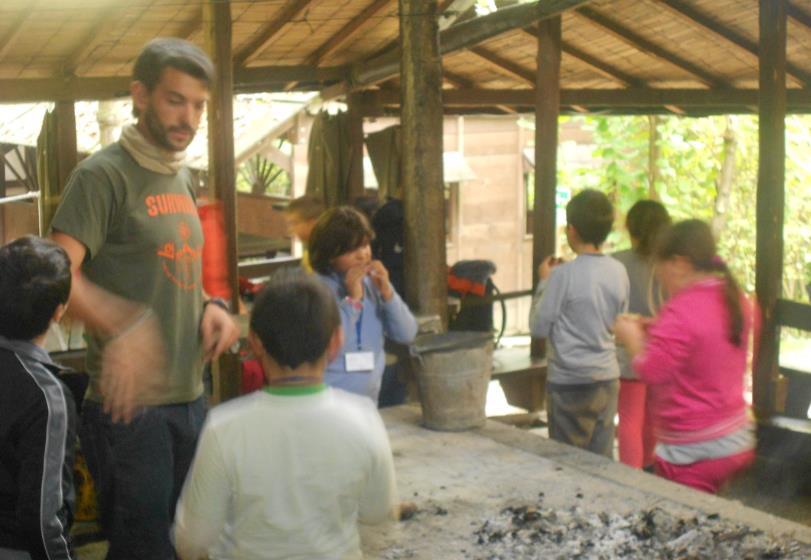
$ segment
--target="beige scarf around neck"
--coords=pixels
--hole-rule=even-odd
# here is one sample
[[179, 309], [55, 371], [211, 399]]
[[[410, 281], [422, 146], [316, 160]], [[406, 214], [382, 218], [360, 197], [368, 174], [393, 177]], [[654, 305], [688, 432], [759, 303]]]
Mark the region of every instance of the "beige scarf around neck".
[[176, 152], [162, 149], [147, 140], [136, 125], [131, 124], [123, 127], [120, 138], [121, 145], [136, 161], [140, 166], [157, 173], [171, 175], [176, 174], [182, 166], [186, 156], [186, 151]]

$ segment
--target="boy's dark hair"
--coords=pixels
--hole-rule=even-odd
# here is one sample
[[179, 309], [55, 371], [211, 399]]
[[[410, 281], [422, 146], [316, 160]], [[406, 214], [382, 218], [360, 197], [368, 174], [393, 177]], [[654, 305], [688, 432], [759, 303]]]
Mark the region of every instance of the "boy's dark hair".
[[320, 280], [299, 270], [283, 270], [274, 275], [256, 299], [251, 313], [250, 328], [258, 337], [270, 357], [281, 366], [294, 369], [305, 363], [312, 363], [324, 356], [334, 332], [340, 325], [340, 317], [334, 296]]
[[24, 236], [0, 248], [0, 334], [8, 339], [25, 340], [32, 340], [45, 333], [58, 306], [67, 303], [71, 289], [71, 273], [69, 257], [63, 249], [51, 241], [33, 236]]
[[317, 219], [323, 213], [325, 208], [323, 202], [317, 197], [310, 195], [305, 195], [292, 200], [285, 209], [286, 213], [291, 214], [295, 213], [299, 217], [305, 220]]
[[626, 226], [630, 235], [639, 241], [635, 251], [642, 257], [649, 258], [655, 248], [657, 240], [663, 230], [671, 224], [671, 219], [665, 207], [659, 202], [652, 200], [638, 200], [631, 208], [626, 217]]
[[[143, 48], [134, 64], [132, 80], [142, 82], [150, 93], [159, 82], [165, 68], [171, 67], [200, 80], [209, 85], [213, 82], [215, 74], [213, 63], [207, 54], [197, 46], [182, 39], [168, 37], [153, 39]], [[133, 113], [138, 116], [134, 107]]]
[[331, 262], [336, 257], [370, 243], [374, 236], [373, 232], [365, 216], [357, 210], [348, 206], [340, 206], [326, 211], [316, 223], [311, 234], [308, 250], [311, 265], [315, 271], [324, 274], [329, 274], [332, 269]]
[[668, 228], [663, 234], [656, 248], [655, 255], [658, 260], [665, 260], [678, 256], [688, 259], [696, 270], [707, 272], [713, 272], [722, 274], [726, 282], [724, 293], [724, 299], [729, 313], [730, 329], [730, 341], [737, 346], [742, 344], [743, 314], [741, 303], [741, 292], [737, 282], [727, 265], [716, 253], [716, 243], [710, 226], [701, 220], [692, 219], [676, 223]]
[[605, 241], [612, 228], [614, 217], [614, 209], [608, 197], [602, 192], [591, 189], [585, 189], [573, 197], [566, 206], [567, 223], [575, 229], [581, 240], [585, 243], [590, 243], [598, 247]]

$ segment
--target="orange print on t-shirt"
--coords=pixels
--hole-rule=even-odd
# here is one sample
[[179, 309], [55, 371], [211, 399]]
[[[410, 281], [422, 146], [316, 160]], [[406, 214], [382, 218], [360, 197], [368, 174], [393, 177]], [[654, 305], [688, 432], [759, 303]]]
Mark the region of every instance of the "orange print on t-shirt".
[[181, 221], [178, 227], [178, 233], [181, 243], [177, 243], [170, 241], [166, 243], [158, 250], [157, 255], [162, 259], [161, 263], [163, 271], [172, 283], [184, 290], [191, 290], [199, 288], [199, 278], [195, 271], [200, 268], [195, 265], [202, 259], [202, 247], [195, 249], [190, 245], [191, 229], [187, 221]]

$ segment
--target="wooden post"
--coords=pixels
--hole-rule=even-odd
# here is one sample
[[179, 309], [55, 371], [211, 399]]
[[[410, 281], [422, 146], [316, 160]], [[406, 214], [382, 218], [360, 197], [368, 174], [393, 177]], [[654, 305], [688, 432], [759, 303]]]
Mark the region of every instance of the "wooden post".
[[[533, 229], [533, 267], [532, 272], [533, 286], [539, 282], [538, 269], [543, 259], [554, 254], [556, 245], [556, 196], [558, 129], [560, 98], [561, 28], [561, 17], [557, 17], [539, 22], [537, 65], [535, 136], [535, 179]], [[543, 354], [541, 344], [534, 342], [531, 352], [534, 357]]]
[[57, 184], [49, 184], [44, 181], [40, 183], [49, 187], [40, 189], [39, 212], [39, 227], [41, 235], [46, 235], [52, 219], [60, 200], [70, 174], [76, 166], [78, 158], [77, 145], [77, 133], [74, 103], [70, 101], [57, 101], [54, 108], [56, 127], [56, 156], [55, 160]]
[[[0, 198], [5, 197], [7, 193], [6, 176], [5, 147], [0, 143]], [[5, 219], [6, 205], [0, 205], [0, 244], [6, 244], [5, 229]]]
[[363, 96], [358, 94], [353, 93], [348, 96], [350, 149], [349, 190], [348, 188], [350, 202], [365, 193], [363, 164], [364, 158], [363, 107]]
[[438, 315], [442, 320], [443, 325], [447, 325], [447, 282], [445, 208], [443, 172], [443, 134], [442, 77], [436, 0], [399, 0], [401, 45], [401, 104], [403, 192], [405, 215], [405, 260], [406, 298], [413, 311], [422, 315]]
[[[208, 106], [208, 144], [209, 152], [208, 165], [210, 197], [222, 203], [224, 216], [228, 274], [228, 280], [231, 292], [231, 308], [236, 312], [239, 308], [237, 273], [236, 188], [233, 119], [233, 96], [232, 27], [230, 2], [221, 0], [207, 0], [204, 6], [204, 24], [207, 50], [213, 61], [216, 72], [215, 80], [210, 89], [210, 100]], [[220, 402], [239, 395], [240, 386], [238, 356], [226, 353], [220, 361], [218, 374], [215, 378], [215, 396]]]
[[781, 292], [783, 261], [783, 222], [785, 199], [784, 185], [785, 175], [785, 129], [786, 95], [785, 85], [787, 26], [785, 0], [759, 0], [760, 49], [759, 54], [759, 160], [756, 205], [756, 291], [763, 318], [761, 337], [753, 384], [755, 410], [759, 418], [766, 418], [773, 413], [776, 405], [776, 384], [778, 379], [779, 331], [776, 314], [776, 304]]

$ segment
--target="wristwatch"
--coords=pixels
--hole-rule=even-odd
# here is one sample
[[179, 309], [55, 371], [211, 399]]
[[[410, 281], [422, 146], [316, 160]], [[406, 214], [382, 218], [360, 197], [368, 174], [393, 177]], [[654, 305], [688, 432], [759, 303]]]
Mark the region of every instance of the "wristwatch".
[[214, 297], [205, 301], [203, 305], [204, 311], [207, 305], [211, 304], [215, 305], [221, 308], [227, 312], [230, 312], [230, 307], [227, 301], [222, 298], [218, 297]]

